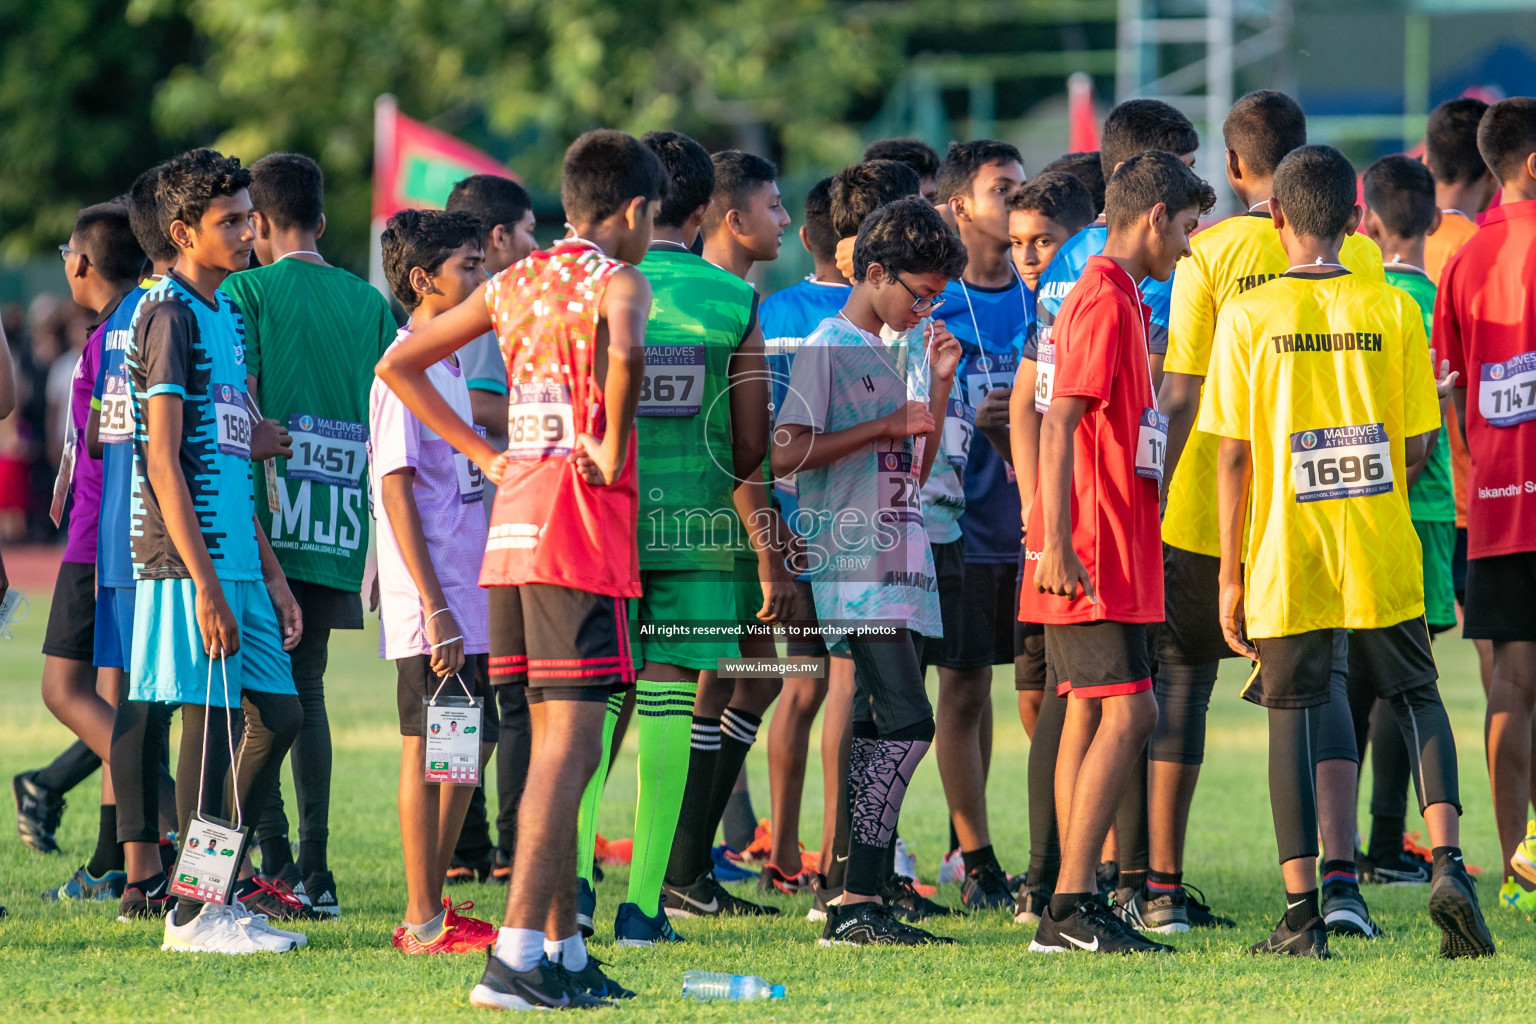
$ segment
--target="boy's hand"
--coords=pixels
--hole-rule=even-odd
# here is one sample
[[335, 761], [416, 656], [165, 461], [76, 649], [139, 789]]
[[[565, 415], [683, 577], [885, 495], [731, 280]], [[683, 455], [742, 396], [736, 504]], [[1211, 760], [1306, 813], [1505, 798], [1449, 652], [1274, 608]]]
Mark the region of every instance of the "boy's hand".
[[1098, 604], [1096, 594], [1085, 566], [1070, 546], [1058, 549], [1048, 544], [1041, 552], [1034, 578], [1036, 591], [1076, 599], [1079, 583], [1086, 597], [1094, 604]]
[[195, 612], [205, 651], [211, 658], [221, 654], [227, 657], [238, 652], [240, 647], [239, 627], [219, 585], [215, 582], [213, 586], [196, 588]]
[[258, 462], [277, 457], [292, 458], [291, 436], [287, 428], [274, 419], [262, 419], [253, 421], [250, 445], [252, 462]]
[[881, 434], [894, 440], [910, 436], [924, 436], [935, 430], [936, 422], [927, 404], [914, 400], [907, 402], [896, 411], [882, 418], [883, 429]]
[[465, 663], [464, 647], [462, 632], [451, 611], [444, 611], [431, 618], [426, 627], [427, 638], [431, 648], [430, 655], [432, 671], [439, 677], [447, 677], [459, 672]]
[[849, 237], [839, 241], [835, 250], [835, 263], [840, 273], [849, 281], [854, 280], [854, 269], [853, 254], [856, 237]]
[[[1455, 382], [1459, 376], [1459, 372], [1450, 370], [1449, 360], [1441, 360], [1438, 365], [1436, 384], [1439, 403], [1443, 414], [1451, 401]], [[1431, 346], [1430, 351], [1431, 364], [1435, 364], [1436, 354], [1435, 349]]]
[[1007, 386], [993, 389], [987, 392], [975, 412], [975, 426], [982, 431], [993, 430], [1006, 431], [1009, 426], [1009, 404], [1012, 388]]
[[279, 620], [282, 634], [282, 650], [291, 652], [300, 642], [303, 632], [302, 613], [284, 577], [280, 576], [266, 580], [266, 586]]
[[377, 572], [375, 572], [371, 584], [369, 598], [369, 612], [374, 613], [378, 612], [380, 603], [380, 584]]
[[589, 434], [578, 435], [578, 448], [568, 457], [585, 481], [591, 486], [605, 486], [615, 481], [621, 469], [620, 459], [615, 454], [606, 452], [603, 440]]
[[503, 452], [497, 454], [494, 458], [486, 462], [476, 462], [484, 477], [489, 480], [495, 485], [499, 486], [505, 472], [508, 461], [508, 455]]
[[1235, 653], [1254, 661], [1258, 660], [1258, 653], [1246, 638], [1244, 624], [1244, 585], [1240, 582], [1221, 584], [1219, 592], [1219, 622], [1225, 639], [1229, 646]]
[[935, 380], [952, 381], [959, 364], [962, 352], [958, 339], [949, 331], [942, 320], [932, 320], [928, 340], [928, 358], [931, 372]]

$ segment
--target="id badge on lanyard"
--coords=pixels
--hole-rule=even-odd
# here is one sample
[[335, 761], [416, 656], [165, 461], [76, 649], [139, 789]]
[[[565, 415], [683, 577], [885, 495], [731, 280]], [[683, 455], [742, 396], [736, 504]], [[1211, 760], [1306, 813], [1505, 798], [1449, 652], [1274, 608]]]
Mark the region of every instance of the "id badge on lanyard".
[[[181, 849], [172, 876], [170, 890], [172, 894], [207, 903], [227, 905], [243, 860], [248, 831], [243, 825], [238, 791], [235, 795], [235, 820], [231, 823], [203, 813], [203, 773], [199, 771], [199, 785], [197, 806], [182, 840]], [[210, 656], [207, 695], [205, 702], [202, 756], [207, 757], [207, 723], [211, 712], [211, 682], [213, 662]], [[229, 692], [225, 659], [220, 653], [219, 661], [224, 683], [225, 715], [232, 720], [234, 711], [229, 706]], [[229, 729], [231, 765], [235, 764], [233, 729]]]
[[1480, 413], [1489, 425], [1497, 427], [1512, 427], [1536, 418], [1536, 352], [1526, 352], [1501, 363], [1483, 364], [1479, 373], [1478, 404]]
[[479, 785], [480, 779], [480, 755], [482, 708], [482, 700], [472, 695], [459, 673], [456, 677], [465, 695], [440, 695], [447, 678], [440, 682], [432, 696], [423, 699], [424, 729], [424, 782], [431, 784]]
[[50, 508], [50, 518], [56, 529], [61, 524], [71, 488], [77, 453], [78, 432], [70, 415], [59, 467], [54, 484]]
[[[267, 500], [269, 511], [275, 515], [281, 513], [281, 505], [275, 457], [264, 460], [263, 465]], [[247, 391], [245, 395], [245, 405], [253, 423], [261, 422], [264, 418], [254, 398]], [[370, 500], [370, 515], [372, 510]]]

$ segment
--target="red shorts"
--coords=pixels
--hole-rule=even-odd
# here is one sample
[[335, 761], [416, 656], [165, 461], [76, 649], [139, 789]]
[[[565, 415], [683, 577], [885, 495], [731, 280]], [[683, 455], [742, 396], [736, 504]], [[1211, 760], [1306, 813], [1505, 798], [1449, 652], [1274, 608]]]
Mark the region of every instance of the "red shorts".
[[1100, 621], [1088, 623], [1044, 626], [1047, 685], [1054, 685], [1058, 696], [1072, 695], [1082, 698], [1104, 698], [1145, 692], [1153, 689], [1151, 661], [1148, 649], [1148, 629], [1145, 624]]

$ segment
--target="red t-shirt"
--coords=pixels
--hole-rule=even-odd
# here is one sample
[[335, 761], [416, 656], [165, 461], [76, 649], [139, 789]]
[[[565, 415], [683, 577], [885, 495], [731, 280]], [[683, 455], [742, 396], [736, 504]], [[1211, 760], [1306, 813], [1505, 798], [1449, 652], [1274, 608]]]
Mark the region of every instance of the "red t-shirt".
[[1157, 480], [1137, 474], [1136, 455], [1146, 412], [1155, 408], [1148, 355], [1149, 312], [1131, 278], [1112, 259], [1094, 255], [1060, 308], [1052, 340], [1056, 343], [1054, 400], [1074, 395], [1091, 400], [1073, 436], [1072, 545], [1092, 579], [1099, 603], [1095, 605], [1080, 593], [1074, 600], [1037, 592], [1033, 582], [1044, 532], [1042, 506], [1038, 485], [1026, 531], [1026, 564], [1019, 608], [1019, 620], [1054, 625], [1108, 620], [1131, 623], [1161, 622], [1165, 615]]
[[1481, 558], [1536, 550], [1536, 199], [1501, 205], [1488, 211], [1483, 225], [1448, 262], [1442, 274], [1434, 315], [1432, 344], [1458, 374], [1457, 387], [1466, 389], [1466, 439], [1471, 469], [1460, 485], [1467, 488], [1468, 558]]
[[596, 378], [596, 340], [602, 296], [612, 275], [624, 265], [585, 244], [561, 243], [551, 252], [537, 251], [490, 280], [484, 295], [508, 370], [509, 396], [508, 459], [492, 511], [486, 553], [479, 582], [481, 586], [551, 584], [614, 597], [640, 596], [637, 531], [638, 494], [635, 436], [617, 480], [606, 486], [589, 486], [569, 459], [582, 433], [603, 437], [607, 426], [604, 393]]

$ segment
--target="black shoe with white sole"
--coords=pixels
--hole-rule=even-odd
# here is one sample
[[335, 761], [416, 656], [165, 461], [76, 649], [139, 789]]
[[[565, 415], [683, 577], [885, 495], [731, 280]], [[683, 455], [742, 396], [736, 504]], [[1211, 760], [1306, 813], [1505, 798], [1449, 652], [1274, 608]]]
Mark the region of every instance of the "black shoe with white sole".
[[661, 897], [661, 909], [670, 917], [747, 916], [774, 916], [780, 912], [777, 908], [758, 904], [738, 898], [723, 887], [711, 873], [707, 873], [690, 886], [682, 887], [663, 883]]
[[1051, 890], [1044, 886], [1035, 887], [1021, 886], [1018, 891], [1014, 907], [1014, 923], [1026, 924], [1039, 922], [1052, 896]]
[[1428, 862], [1399, 848], [1379, 860], [1368, 856], [1360, 856], [1358, 863], [1361, 884], [1373, 884], [1398, 886], [1424, 884], [1431, 882], [1432, 870]]
[[1474, 885], [1459, 856], [1441, 858], [1435, 865], [1428, 908], [1433, 920], [1442, 932], [1440, 955], [1449, 958], [1479, 957], [1495, 955], [1495, 944], [1481, 912]]
[[516, 971], [496, 957], [493, 947], [487, 950], [487, 964], [480, 981], [472, 990], [469, 999], [471, 1005], [477, 1008], [503, 1010], [568, 1009], [609, 1005], [606, 1000], [593, 997], [578, 989], [568, 971], [546, 959], [527, 971]]
[[913, 946], [933, 944], [952, 944], [954, 939], [938, 936], [900, 921], [886, 905], [876, 902], [859, 902], [843, 906], [828, 907], [824, 933], [818, 944], [824, 947], [843, 945], [890, 945]]
[[1157, 953], [1172, 952], [1173, 947], [1150, 940], [1110, 912], [1097, 898], [1091, 897], [1082, 901], [1063, 919], [1058, 920], [1052, 916], [1048, 905], [1042, 908], [1038, 929], [1029, 946], [1031, 952], [1053, 953], [1080, 951], [1098, 953]]
[[1314, 917], [1299, 929], [1292, 928], [1283, 914], [1272, 934], [1263, 941], [1251, 947], [1251, 952], [1321, 959], [1330, 959], [1327, 938], [1328, 930], [1322, 917]]
[[1142, 932], [1168, 934], [1188, 931], [1190, 927], [1187, 898], [1182, 888], [1154, 895], [1145, 889], [1121, 888], [1116, 890], [1111, 907], [1113, 913], [1132, 928]]
[[1327, 931], [1333, 934], [1375, 938], [1383, 934], [1382, 929], [1372, 919], [1364, 899], [1356, 886], [1347, 884], [1325, 885], [1321, 895], [1321, 914]]
[[881, 893], [882, 900], [898, 918], [910, 923], [923, 922], [936, 917], [953, 916], [961, 912], [953, 908], [936, 902], [926, 897], [916, 889], [913, 879], [907, 876], [896, 874], [887, 879]]
[[1203, 891], [1185, 882], [1183, 886], [1186, 900], [1186, 909], [1191, 928], [1215, 927], [1228, 928], [1236, 928], [1236, 922], [1232, 919], [1213, 913], [1205, 898]]
[[329, 870], [315, 872], [304, 879], [303, 886], [308, 899], [314, 920], [334, 920], [339, 916], [340, 910], [334, 877]]

